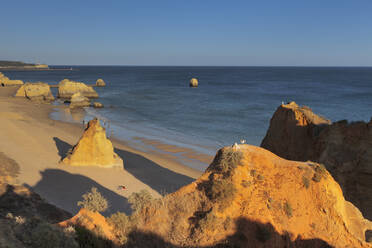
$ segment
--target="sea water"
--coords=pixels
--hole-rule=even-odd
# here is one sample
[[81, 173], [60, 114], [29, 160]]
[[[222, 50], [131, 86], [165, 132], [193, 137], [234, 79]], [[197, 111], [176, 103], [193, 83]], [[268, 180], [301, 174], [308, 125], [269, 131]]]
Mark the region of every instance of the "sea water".
[[[120, 139], [136, 141], [136, 137], [158, 140], [162, 142], [192, 148], [212, 155], [221, 146], [230, 145], [243, 139], [250, 144], [259, 146], [269, 126], [270, 119], [278, 106], [284, 102], [295, 101], [300, 105], [306, 105], [312, 108], [315, 113], [334, 121], [345, 119], [352, 121], [362, 120], [369, 121], [372, 115], [372, 68], [363, 67], [185, 67], [87, 66], [64, 66], [73, 70], [61, 71], [9, 71], [3, 72], [10, 78], [33, 82], [40, 81], [55, 84], [65, 78], [92, 84], [99, 78], [104, 79], [108, 86], [95, 88], [101, 97], [97, 100], [106, 106], [102, 109], [87, 108], [86, 120], [97, 116], [107, 120], [110, 134]], [[193, 76], [199, 80], [198, 88], [189, 88], [189, 81]], [[52, 117], [59, 120], [56, 112]]]

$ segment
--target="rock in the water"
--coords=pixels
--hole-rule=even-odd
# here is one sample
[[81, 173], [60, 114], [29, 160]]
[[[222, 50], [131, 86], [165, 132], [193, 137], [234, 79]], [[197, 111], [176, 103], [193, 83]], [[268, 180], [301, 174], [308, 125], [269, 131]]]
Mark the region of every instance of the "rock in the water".
[[99, 78], [96, 82], [96, 86], [100, 86], [101, 87], [106, 86], [106, 84], [104, 80], [100, 78], [100, 80]]
[[98, 102], [94, 102], [93, 105], [94, 108], [103, 108], [104, 106], [102, 103]]
[[90, 106], [90, 102], [89, 98], [82, 96], [83, 95], [79, 92], [73, 94], [70, 101], [70, 108], [84, 107], [88, 107]]
[[198, 87], [198, 80], [196, 78], [192, 78], [190, 81], [190, 87]]
[[113, 145], [109, 139], [107, 139], [105, 130], [100, 124], [99, 119], [94, 119], [89, 121], [88, 125], [82, 136], [78, 142], [73, 148], [71, 152], [62, 160], [62, 163], [69, 165], [76, 166], [97, 166], [106, 168], [115, 167], [123, 167], [123, 161], [114, 151]]
[[346, 120], [333, 123], [315, 114], [308, 107], [300, 107], [294, 103], [279, 106], [271, 119], [269, 128], [261, 146], [284, 158], [299, 161], [313, 161], [324, 164], [329, 171], [342, 188], [346, 199], [356, 205], [367, 219], [372, 219], [372, 139], [372, 123], [358, 122], [348, 123]]
[[58, 97], [61, 98], [67, 99], [71, 98], [73, 94], [80, 92], [82, 96], [89, 98], [98, 98], [98, 93], [91, 86], [87, 86], [87, 85], [81, 82], [77, 82], [66, 79], [64, 79], [59, 83], [58, 92]]
[[21, 86], [17, 91], [15, 95], [17, 97], [25, 97], [31, 100], [36, 101], [48, 101], [46, 102], [54, 101], [54, 97], [51, 92], [50, 87], [47, 83], [40, 82], [32, 83], [27, 82], [27, 83]]
[[18, 80], [11, 80], [2, 73], [0, 71], [0, 86], [16, 86], [25, 84], [22, 82], [24, 81]]

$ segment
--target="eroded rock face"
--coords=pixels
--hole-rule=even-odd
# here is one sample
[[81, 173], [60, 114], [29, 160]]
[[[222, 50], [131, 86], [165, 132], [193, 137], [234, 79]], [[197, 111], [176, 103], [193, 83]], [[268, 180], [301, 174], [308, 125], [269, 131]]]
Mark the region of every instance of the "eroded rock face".
[[97, 86], [103, 87], [107, 85], [106, 84], [104, 80], [100, 78], [101, 79], [97, 79], [96, 83], [96, 87]]
[[372, 219], [372, 123], [358, 122], [350, 123], [343, 121], [332, 123], [316, 115], [309, 109], [294, 104], [280, 106], [274, 114], [270, 122], [270, 126], [266, 136], [262, 142], [261, 146], [284, 158], [293, 160], [304, 161], [310, 160], [324, 164], [341, 187], [346, 198], [358, 207], [366, 218]]
[[17, 91], [15, 95], [17, 97], [25, 97], [31, 100], [36, 101], [48, 101], [46, 102], [54, 101], [54, 97], [51, 92], [50, 87], [48, 84], [41, 82], [31, 83], [27, 82], [27, 83], [21, 86]]
[[78, 92], [73, 95], [72, 96], [70, 102], [70, 106], [68, 107], [72, 108], [87, 107], [91, 106], [90, 105], [90, 100], [86, 97], [82, 96], [80, 92]]
[[73, 94], [80, 92], [82, 96], [89, 98], [98, 98], [98, 93], [91, 86], [87, 86], [87, 85], [81, 82], [77, 82], [66, 79], [64, 79], [59, 83], [58, 92], [58, 97], [60, 98], [69, 99], [71, 98]]
[[107, 139], [105, 130], [100, 124], [98, 118], [93, 120], [89, 121], [88, 125], [82, 136], [78, 142], [73, 148], [71, 152], [62, 160], [63, 165], [64, 164], [75, 166], [96, 166], [108, 168], [113, 167], [123, 167], [123, 161], [114, 151], [113, 145], [109, 139]]
[[371, 247], [365, 241], [365, 232], [372, 228], [372, 223], [364, 218], [358, 209], [349, 202], [345, 201], [341, 188], [323, 166], [313, 162], [301, 162], [285, 160], [262, 148], [249, 145], [238, 145], [233, 148], [227, 147], [220, 150], [212, 163], [203, 175], [194, 182], [165, 197], [159, 202], [155, 202], [144, 207], [137, 215], [135, 231], [128, 234], [129, 240], [128, 246], [147, 247], [154, 243], [160, 247], [316, 247]]
[[0, 71], [0, 86], [16, 86], [25, 84], [22, 82], [24, 81], [18, 80], [11, 80], [2, 73]]

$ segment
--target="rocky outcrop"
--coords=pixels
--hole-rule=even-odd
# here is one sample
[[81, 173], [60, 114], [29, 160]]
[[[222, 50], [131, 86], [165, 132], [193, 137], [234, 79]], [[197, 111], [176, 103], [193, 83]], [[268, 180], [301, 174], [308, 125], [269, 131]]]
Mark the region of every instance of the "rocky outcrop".
[[93, 105], [94, 108], [103, 108], [104, 106], [102, 103], [98, 102], [94, 102]]
[[106, 84], [104, 80], [100, 78], [101, 79], [97, 79], [96, 84], [96, 86], [102, 87], [106, 86]]
[[196, 78], [192, 78], [190, 81], [190, 85], [189, 83], [190, 87], [198, 87], [198, 80]]
[[99, 229], [101, 233], [99, 233], [108, 239], [113, 241], [114, 237], [112, 233], [112, 227], [107, 223], [106, 218], [99, 213], [95, 212], [82, 208], [77, 214], [70, 219], [66, 220], [62, 222], [58, 223], [58, 225], [65, 228], [71, 226], [75, 227], [77, 226], [85, 228], [85, 229], [90, 231], [94, 234], [95, 230]]
[[73, 95], [72, 96], [70, 102], [70, 106], [68, 107], [72, 108], [87, 107], [91, 106], [90, 105], [90, 100], [86, 97], [82, 96], [80, 92], [78, 92]]
[[129, 218], [136, 221], [124, 227], [129, 229], [129, 225], [135, 225], [127, 234], [127, 247], [372, 247], [365, 240], [365, 233], [372, 228], [372, 223], [362, 217], [358, 209], [349, 202], [345, 201], [341, 188], [323, 166], [313, 162], [301, 162], [285, 160], [262, 148], [249, 145], [237, 145], [233, 147], [225, 147], [218, 152], [213, 162], [202, 176], [194, 182], [163, 198], [145, 204]]
[[11, 80], [2, 73], [0, 71], [0, 86], [16, 86], [23, 85], [23, 81], [19, 80]]
[[71, 98], [73, 94], [80, 92], [82, 96], [89, 98], [98, 98], [98, 93], [91, 86], [87, 86], [87, 85], [81, 82], [77, 82], [66, 79], [64, 79], [59, 83], [58, 92], [58, 97], [60, 98], [69, 99]]
[[54, 97], [51, 92], [50, 87], [48, 84], [41, 82], [31, 83], [27, 82], [27, 83], [21, 86], [17, 91], [15, 95], [17, 97], [25, 97], [31, 100], [36, 101], [48, 101], [46, 102], [54, 101]]
[[82, 136], [78, 142], [69, 153], [62, 161], [63, 165], [64, 164], [75, 166], [97, 166], [106, 168], [115, 167], [123, 167], [123, 162], [121, 158], [115, 153], [111, 141], [106, 138], [106, 133], [105, 129], [101, 126], [98, 119], [94, 119], [89, 121], [88, 125]]
[[283, 105], [278, 108], [274, 114], [270, 122], [270, 126], [261, 146], [284, 158], [293, 160], [304, 161], [313, 161], [324, 164], [341, 187], [347, 200], [351, 202], [358, 207], [366, 218], [372, 219], [372, 174], [372, 120], [368, 123], [362, 122], [356, 122], [350, 123], [343, 121], [332, 123], [316, 115], [308, 107], [299, 107], [295, 102], [287, 105]]
[[267, 149], [281, 157], [293, 160], [306, 161], [305, 157], [312, 157], [313, 150], [312, 148], [316, 139], [321, 131], [332, 122], [313, 113], [311, 109], [307, 107], [300, 107], [294, 102], [290, 103], [280, 105], [274, 114], [270, 122], [270, 125], [266, 135], [261, 144], [261, 147]]

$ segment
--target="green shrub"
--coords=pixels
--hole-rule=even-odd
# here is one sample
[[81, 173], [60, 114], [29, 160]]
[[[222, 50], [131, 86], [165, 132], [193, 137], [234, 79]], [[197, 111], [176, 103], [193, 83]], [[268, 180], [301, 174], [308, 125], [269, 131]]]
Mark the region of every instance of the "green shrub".
[[231, 171], [231, 169], [236, 168], [237, 166], [240, 162], [243, 156], [242, 152], [238, 150], [236, 150], [231, 147], [227, 147], [222, 149], [221, 149], [219, 153], [216, 158], [217, 158], [217, 161], [214, 161], [215, 166], [216, 170], [221, 172], [223, 173]]
[[308, 178], [304, 176], [303, 175], [302, 180], [303, 184], [306, 189], [308, 189], [310, 185], [310, 181], [309, 178]]
[[128, 201], [131, 205], [132, 210], [135, 212], [136, 212], [142, 209], [143, 207], [152, 202], [153, 199], [151, 195], [147, 190], [144, 189], [137, 193], [133, 193], [128, 197]]
[[199, 222], [199, 226], [203, 232], [205, 230], [210, 230], [214, 229], [215, 226], [218, 221], [218, 218], [211, 212], [210, 212], [206, 214], [204, 218], [202, 218]]
[[220, 204], [220, 209], [221, 211], [228, 207], [231, 203], [235, 196], [236, 190], [233, 184], [230, 180], [226, 179], [221, 179], [223, 180], [211, 181], [211, 185], [210, 189], [207, 193], [207, 197], [215, 202]]
[[127, 239], [127, 232], [128, 234], [131, 228], [131, 225], [129, 217], [124, 213], [120, 212], [116, 212], [118, 213], [113, 214], [108, 218], [107, 219], [108, 223], [112, 225], [114, 230], [115, 235], [120, 244], [122, 244], [126, 243]]
[[289, 202], [287, 200], [284, 204], [284, 210], [287, 216], [290, 218], [293, 216], [293, 210]]
[[97, 188], [93, 187], [91, 188], [91, 192], [88, 192], [83, 195], [82, 196], [84, 200], [77, 203], [77, 205], [87, 209], [91, 211], [98, 212], [102, 212], [106, 211], [108, 207], [108, 203], [106, 199], [98, 192]]
[[327, 171], [324, 165], [322, 164], [311, 164], [311, 165], [314, 169], [315, 172], [313, 177], [312, 180], [316, 182], [320, 182], [321, 180], [322, 179], [326, 177], [327, 173]]

